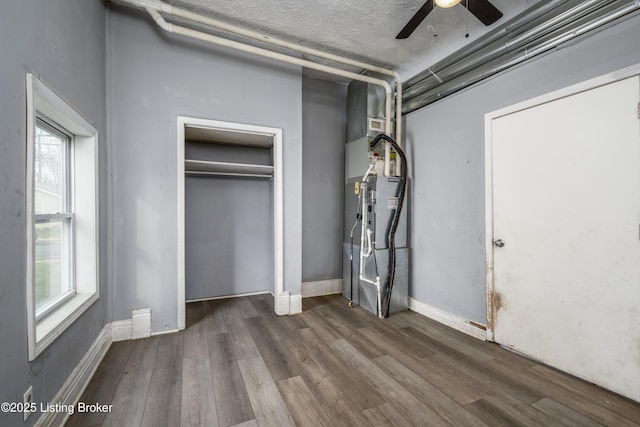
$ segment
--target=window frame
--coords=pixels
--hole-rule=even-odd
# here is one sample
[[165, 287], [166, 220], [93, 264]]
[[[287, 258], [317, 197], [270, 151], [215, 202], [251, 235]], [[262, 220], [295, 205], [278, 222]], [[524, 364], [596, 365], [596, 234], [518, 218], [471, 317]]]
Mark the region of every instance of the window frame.
[[[62, 126], [42, 114], [36, 114], [36, 129], [41, 129], [64, 141], [62, 158], [63, 164], [62, 211], [55, 213], [37, 213], [37, 208], [34, 208], [34, 218], [35, 224], [58, 222], [62, 224], [63, 242], [62, 253], [64, 257], [64, 262], [61, 281], [65, 289], [62, 293], [38, 307], [36, 300], [35, 317], [36, 323], [53, 312], [76, 294], [75, 277], [75, 228], [73, 176], [73, 154], [74, 138], [73, 134]], [[37, 185], [34, 178], [34, 193]], [[34, 164], [37, 158], [34, 153]], [[34, 281], [37, 275], [34, 271]]]
[[[93, 125], [68, 103], [32, 74], [26, 73], [27, 108], [26, 121], [26, 176], [25, 183], [26, 205], [26, 235], [27, 251], [26, 274], [27, 317], [28, 360], [33, 361], [65, 330], [75, 322], [99, 297], [99, 193], [98, 132]], [[64, 130], [70, 137], [69, 154], [69, 179], [65, 189], [70, 195], [67, 208], [72, 214], [69, 241], [72, 259], [70, 273], [75, 286], [75, 292], [47, 309], [45, 313], [36, 311], [35, 292], [35, 230], [37, 219], [63, 220], [68, 217], [68, 213], [35, 214], [35, 137], [38, 118], [43, 118], [46, 123], [59, 131]]]

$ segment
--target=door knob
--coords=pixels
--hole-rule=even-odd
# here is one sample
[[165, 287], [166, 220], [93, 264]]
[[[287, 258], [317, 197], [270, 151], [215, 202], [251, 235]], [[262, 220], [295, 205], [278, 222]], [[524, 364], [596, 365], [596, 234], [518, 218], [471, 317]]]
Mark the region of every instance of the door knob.
[[505, 242], [501, 239], [499, 239], [494, 241], [494, 245], [497, 247], [503, 247], [505, 246]]

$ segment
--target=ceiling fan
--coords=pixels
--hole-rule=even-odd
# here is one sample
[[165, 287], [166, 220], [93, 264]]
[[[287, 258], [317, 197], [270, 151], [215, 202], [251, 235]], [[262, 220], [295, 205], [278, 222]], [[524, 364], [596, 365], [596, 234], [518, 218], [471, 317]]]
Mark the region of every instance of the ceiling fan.
[[480, 20], [484, 25], [488, 26], [500, 19], [503, 15], [497, 8], [487, 0], [427, 0], [423, 6], [418, 10], [396, 37], [396, 39], [407, 39], [433, 9], [435, 5], [445, 8], [451, 7], [459, 3]]

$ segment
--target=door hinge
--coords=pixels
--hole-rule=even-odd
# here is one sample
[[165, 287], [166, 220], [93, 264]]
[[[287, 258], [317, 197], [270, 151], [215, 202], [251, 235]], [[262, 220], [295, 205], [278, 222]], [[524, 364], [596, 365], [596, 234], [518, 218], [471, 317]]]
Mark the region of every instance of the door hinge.
[[638, 118], [640, 118], [640, 103], [638, 103]]

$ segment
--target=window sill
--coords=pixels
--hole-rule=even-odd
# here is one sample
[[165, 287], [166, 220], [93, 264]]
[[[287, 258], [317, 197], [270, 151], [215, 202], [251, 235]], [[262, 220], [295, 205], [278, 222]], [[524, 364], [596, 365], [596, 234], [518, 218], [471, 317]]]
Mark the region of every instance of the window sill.
[[63, 332], [81, 316], [98, 298], [98, 292], [89, 292], [85, 293], [78, 293], [54, 311], [38, 322], [36, 326], [36, 344], [35, 353], [31, 359], [34, 359], [43, 351]]

